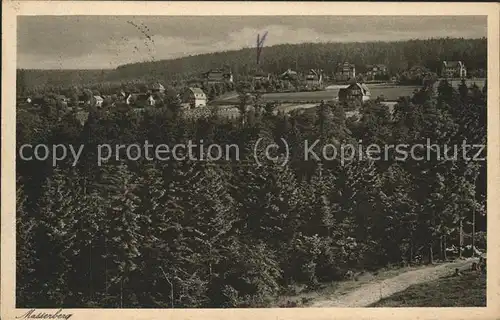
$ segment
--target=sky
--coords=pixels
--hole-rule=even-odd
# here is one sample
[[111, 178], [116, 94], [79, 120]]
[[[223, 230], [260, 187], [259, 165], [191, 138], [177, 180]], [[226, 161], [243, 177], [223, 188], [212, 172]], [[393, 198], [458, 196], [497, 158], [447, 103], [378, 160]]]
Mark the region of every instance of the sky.
[[323, 42], [349, 42], [388, 41], [445, 37], [479, 38], [486, 37], [487, 29], [486, 16], [19, 16], [17, 28], [17, 67], [29, 69], [109, 69], [128, 63], [176, 58], [186, 56], [220, 51], [235, 50], [247, 47], [255, 47], [257, 34], [267, 31], [268, 35], [264, 45], [269, 46], [286, 43]]

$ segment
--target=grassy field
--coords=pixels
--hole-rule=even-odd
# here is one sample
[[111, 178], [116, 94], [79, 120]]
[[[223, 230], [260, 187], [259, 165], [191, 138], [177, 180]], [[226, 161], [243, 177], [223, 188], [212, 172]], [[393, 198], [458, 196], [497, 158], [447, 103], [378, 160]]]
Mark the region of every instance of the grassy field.
[[486, 307], [486, 275], [475, 272], [466, 272], [461, 276], [456, 277], [452, 276], [440, 279], [436, 281], [412, 286], [406, 290], [384, 299], [370, 306], [373, 307]]
[[[318, 102], [322, 100], [329, 101], [337, 99], [340, 88], [346, 87], [348, 85], [333, 85], [322, 91], [302, 92], [293, 92], [271, 93], [263, 94], [261, 98], [265, 102], [275, 101], [286, 102]], [[374, 99], [379, 96], [383, 95], [386, 100], [391, 101], [397, 101], [400, 96], [411, 96], [414, 92], [416, 90], [420, 89], [420, 86], [406, 86], [394, 84], [366, 84], [371, 93], [371, 98]], [[234, 94], [229, 94], [211, 103], [215, 105], [232, 104], [236, 104], [238, 101], [237, 96]], [[484, 87], [485, 79], [467, 79], [466, 82], [469, 87], [474, 83], [481, 88]], [[461, 83], [461, 80], [449, 80], [455, 88]], [[436, 83], [437, 88], [438, 83]]]
[[[340, 87], [332, 88], [323, 91], [305, 92], [272, 93], [265, 94], [261, 97], [265, 101], [295, 101], [293, 100], [303, 101], [336, 100]], [[401, 96], [411, 96], [415, 90], [420, 88], [417, 86], [404, 86], [381, 84], [368, 84], [367, 86], [371, 92], [371, 96], [373, 99], [381, 95], [382, 95], [388, 100], [396, 100]]]
[[[318, 102], [322, 100], [329, 101], [334, 100], [338, 98], [338, 93], [340, 88], [346, 86], [336, 86], [322, 91], [300, 92], [267, 93], [262, 95], [261, 99], [265, 102], [277, 101], [284, 102], [300, 102], [298, 101], [307, 102]], [[370, 90], [372, 99], [373, 99], [383, 94], [386, 100], [396, 101], [401, 96], [411, 96], [415, 90], [419, 89], [419, 86], [403, 86], [383, 84], [369, 84], [367, 85]], [[230, 104], [235, 104], [239, 101], [236, 96], [218, 100], [211, 103], [215, 105]]]

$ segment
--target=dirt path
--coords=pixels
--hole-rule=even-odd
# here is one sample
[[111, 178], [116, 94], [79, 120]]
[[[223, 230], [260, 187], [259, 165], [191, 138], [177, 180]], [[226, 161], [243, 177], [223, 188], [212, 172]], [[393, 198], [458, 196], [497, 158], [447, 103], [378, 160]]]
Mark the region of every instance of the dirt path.
[[416, 270], [406, 272], [394, 277], [388, 279], [367, 284], [360, 287], [344, 295], [339, 296], [323, 297], [312, 302], [308, 307], [366, 307], [382, 299], [404, 290], [412, 285], [434, 280], [453, 273], [456, 268], [462, 269], [470, 265], [471, 260], [461, 260], [463, 261], [452, 262], [436, 266], [431, 266]]

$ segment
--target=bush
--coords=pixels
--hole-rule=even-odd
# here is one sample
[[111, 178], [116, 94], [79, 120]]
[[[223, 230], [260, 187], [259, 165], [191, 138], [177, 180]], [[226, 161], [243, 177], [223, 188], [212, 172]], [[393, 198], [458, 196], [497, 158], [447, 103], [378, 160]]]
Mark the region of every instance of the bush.
[[326, 239], [322, 242], [320, 250], [321, 251], [317, 259], [316, 275], [320, 281], [334, 281], [342, 279], [346, 269], [347, 261], [347, 253], [342, 246], [335, 242], [330, 239]]
[[[263, 244], [248, 244], [240, 242], [234, 242], [228, 250], [228, 256], [216, 267], [217, 273], [213, 280], [209, 294], [212, 306], [239, 307], [249, 307], [262, 306], [270, 303], [269, 299], [277, 294], [279, 290], [278, 281], [282, 275], [274, 253]], [[231, 286], [226, 285], [230, 282]]]
[[314, 284], [317, 281], [315, 273], [316, 267], [316, 260], [321, 251], [321, 240], [317, 235], [310, 237], [301, 234], [295, 238], [290, 245], [287, 254], [284, 256], [288, 257], [283, 263], [282, 267], [284, 271], [284, 277], [286, 282], [296, 281], [300, 283]]

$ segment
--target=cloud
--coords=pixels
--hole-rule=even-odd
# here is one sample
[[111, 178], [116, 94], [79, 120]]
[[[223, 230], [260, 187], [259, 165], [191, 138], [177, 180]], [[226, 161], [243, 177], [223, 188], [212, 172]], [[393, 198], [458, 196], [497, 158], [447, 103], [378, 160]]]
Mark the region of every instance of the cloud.
[[127, 17], [101, 16], [69, 16], [47, 17], [20, 17], [18, 32], [18, 67], [51, 69], [56, 68], [113, 68], [119, 65], [135, 62], [166, 59], [212, 52], [232, 50], [255, 46], [257, 33], [269, 32], [265, 45], [269, 46], [286, 43], [323, 42], [386, 41], [436, 37], [453, 37], [476, 38], [486, 35], [486, 19], [482, 17], [341, 17], [330, 16], [310, 17]]

